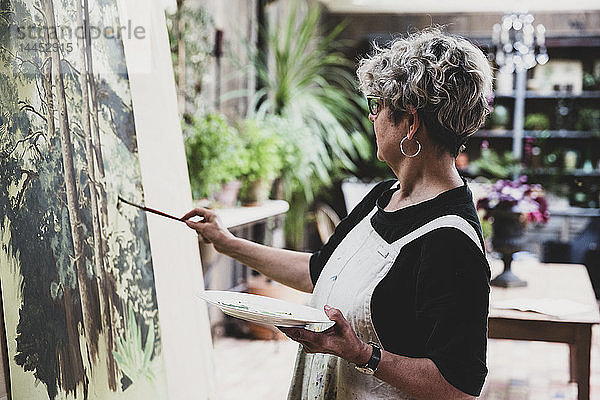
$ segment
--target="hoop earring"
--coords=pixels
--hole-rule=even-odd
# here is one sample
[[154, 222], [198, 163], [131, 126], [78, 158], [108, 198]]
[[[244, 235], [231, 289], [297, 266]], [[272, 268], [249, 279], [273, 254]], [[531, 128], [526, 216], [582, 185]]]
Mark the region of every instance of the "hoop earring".
[[404, 141], [408, 139], [408, 136], [406, 136], [401, 140], [400, 145], [400, 149], [403, 155], [410, 158], [416, 157], [420, 152], [421, 150], [421, 145], [419, 141], [415, 139], [415, 143], [416, 142], [418, 146], [418, 150], [413, 154], [411, 155], [407, 154], [403, 148], [403, 145]]

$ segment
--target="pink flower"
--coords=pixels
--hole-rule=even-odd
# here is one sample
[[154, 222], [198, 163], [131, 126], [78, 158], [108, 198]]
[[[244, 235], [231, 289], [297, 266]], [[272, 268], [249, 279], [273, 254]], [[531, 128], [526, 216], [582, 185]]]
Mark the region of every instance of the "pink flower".
[[490, 218], [490, 211], [495, 210], [509, 210], [513, 212], [523, 214], [528, 222], [541, 223], [546, 223], [550, 216], [547, 203], [542, 186], [538, 184], [527, 184], [527, 176], [522, 176], [513, 181], [507, 180], [499, 180], [492, 184], [487, 197], [478, 200], [477, 209], [482, 209], [487, 211], [484, 216], [484, 220]]

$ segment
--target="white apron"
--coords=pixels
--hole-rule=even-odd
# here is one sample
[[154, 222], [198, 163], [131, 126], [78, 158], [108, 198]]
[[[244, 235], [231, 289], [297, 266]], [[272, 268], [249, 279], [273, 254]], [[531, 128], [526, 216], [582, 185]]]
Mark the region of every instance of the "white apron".
[[[377, 211], [376, 207], [362, 221], [353, 228], [335, 250], [324, 267], [316, 283], [310, 305], [321, 310], [325, 304], [340, 309], [360, 339], [366, 342], [372, 341], [382, 347], [371, 319], [371, 298], [376, 287], [389, 271], [403, 246], [433, 230], [444, 227], [453, 227], [463, 232], [476, 243], [483, 253], [482, 245], [475, 230], [466, 220], [456, 215], [441, 216], [392, 243], [388, 244], [372, 227], [370, 222], [371, 216]], [[355, 369], [354, 365], [339, 357], [327, 354], [308, 354], [299, 346], [295, 372], [287, 400], [343, 400], [410, 399], [399, 390], [375, 377], [361, 373]], [[309, 328], [320, 332], [325, 326], [314, 326]]]

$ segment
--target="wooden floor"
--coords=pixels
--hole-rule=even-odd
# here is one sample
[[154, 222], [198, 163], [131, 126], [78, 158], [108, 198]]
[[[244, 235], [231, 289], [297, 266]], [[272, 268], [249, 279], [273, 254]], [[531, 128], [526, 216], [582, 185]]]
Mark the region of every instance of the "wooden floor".
[[[568, 382], [569, 376], [568, 360], [569, 352], [567, 345], [546, 343], [499, 340], [489, 340], [488, 362], [489, 374], [481, 398], [492, 400], [552, 400], [556, 399], [569, 400], [577, 398], [577, 386]], [[219, 400], [280, 400], [285, 399], [292, 373], [297, 348], [296, 344], [288, 340], [274, 341], [259, 341], [222, 338], [215, 341], [214, 352]], [[593, 333], [593, 345], [591, 359], [591, 399], [600, 400], [600, 327], [595, 327]]]

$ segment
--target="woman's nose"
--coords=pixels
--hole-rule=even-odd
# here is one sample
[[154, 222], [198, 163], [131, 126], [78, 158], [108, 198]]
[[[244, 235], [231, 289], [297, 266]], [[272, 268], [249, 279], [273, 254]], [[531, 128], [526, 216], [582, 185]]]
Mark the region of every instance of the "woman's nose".
[[371, 113], [370, 112], [368, 117], [371, 122], [374, 123], [375, 121], [376, 116]]

